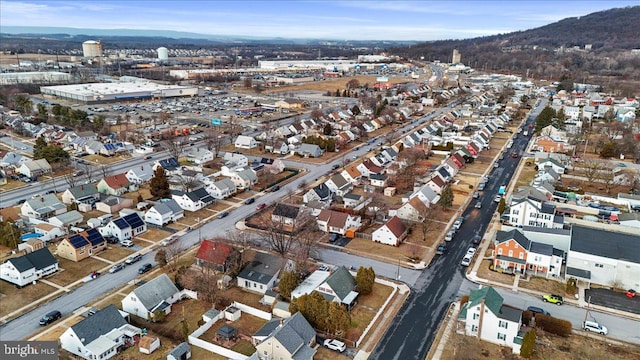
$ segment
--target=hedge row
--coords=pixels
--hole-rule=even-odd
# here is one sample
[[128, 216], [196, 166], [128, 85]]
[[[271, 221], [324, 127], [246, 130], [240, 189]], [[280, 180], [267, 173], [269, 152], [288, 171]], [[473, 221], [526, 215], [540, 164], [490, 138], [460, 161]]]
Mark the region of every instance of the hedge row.
[[564, 337], [568, 337], [572, 331], [572, 326], [570, 322], [566, 320], [559, 319], [549, 316], [542, 314], [537, 314], [535, 317], [536, 322], [536, 326], [547, 332]]

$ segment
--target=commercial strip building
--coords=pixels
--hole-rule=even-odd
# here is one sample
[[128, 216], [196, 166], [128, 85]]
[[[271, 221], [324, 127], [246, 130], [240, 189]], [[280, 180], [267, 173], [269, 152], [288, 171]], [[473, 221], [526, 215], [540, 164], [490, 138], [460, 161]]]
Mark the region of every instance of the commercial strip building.
[[40, 88], [42, 94], [49, 95], [81, 103], [94, 103], [140, 99], [161, 98], [185, 96], [197, 96], [199, 92], [198, 88], [194, 86], [164, 85], [147, 81], [143, 82], [121, 82], [93, 83], [53, 86], [44, 86]]

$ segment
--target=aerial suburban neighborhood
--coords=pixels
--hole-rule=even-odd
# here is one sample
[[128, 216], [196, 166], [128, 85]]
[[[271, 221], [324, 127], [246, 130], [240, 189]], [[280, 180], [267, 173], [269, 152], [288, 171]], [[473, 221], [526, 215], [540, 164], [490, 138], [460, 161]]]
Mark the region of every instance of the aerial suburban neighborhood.
[[[0, 65], [0, 341], [50, 341], [62, 359], [423, 359], [602, 358], [636, 359], [640, 356], [640, 166], [640, 87], [611, 86], [611, 82], [640, 84], [635, 73], [618, 79], [615, 60], [609, 60], [607, 75], [543, 74], [538, 70], [489, 66], [469, 46], [455, 42], [443, 55], [412, 52], [418, 42], [385, 44], [372, 41], [281, 45], [203, 40], [195, 45], [156, 46], [165, 37], [102, 37], [37, 39], [28, 44], [8, 30]], [[595, 56], [591, 45], [542, 49], [503, 42], [499, 52], [515, 54], [513, 64], [523, 51], [548, 51], [556, 56]], [[624, 59], [638, 56], [637, 45]]]

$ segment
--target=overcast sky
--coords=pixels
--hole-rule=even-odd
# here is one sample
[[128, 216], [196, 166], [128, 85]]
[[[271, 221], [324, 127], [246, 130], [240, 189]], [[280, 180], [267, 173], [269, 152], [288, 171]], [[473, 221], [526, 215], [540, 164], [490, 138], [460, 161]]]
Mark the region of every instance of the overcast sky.
[[303, 1], [176, 1], [154, 0], [136, 1], [114, 0], [24, 1], [0, 0], [0, 32], [3, 26], [40, 26], [106, 29], [173, 30], [218, 35], [235, 35], [269, 37], [334, 39], [347, 40], [431, 40], [467, 38], [535, 28], [568, 17], [580, 16], [610, 8], [638, 5], [638, 0], [628, 1], [564, 1], [560, 0], [518, 1], [513, 0], [493, 1]]

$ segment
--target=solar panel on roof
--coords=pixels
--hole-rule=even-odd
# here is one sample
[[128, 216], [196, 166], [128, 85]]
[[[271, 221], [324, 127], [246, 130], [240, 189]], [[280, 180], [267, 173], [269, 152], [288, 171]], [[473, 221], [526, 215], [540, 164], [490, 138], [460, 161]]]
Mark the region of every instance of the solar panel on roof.
[[117, 148], [112, 144], [108, 143], [104, 145], [105, 149], [110, 150], [114, 150]]
[[87, 244], [87, 240], [85, 238], [78, 234], [76, 234], [69, 237], [69, 241], [74, 248], [80, 248], [86, 245]]
[[119, 218], [114, 220], [114, 224], [120, 229], [125, 229], [129, 227], [128, 223], [122, 218]]
[[87, 239], [92, 245], [97, 245], [102, 243], [105, 241], [102, 235], [95, 229], [91, 229], [87, 231], [88, 236]]
[[138, 215], [137, 213], [131, 213], [133, 214], [126, 215], [124, 218], [129, 225], [133, 228], [136, 228], [141, 226], [145, 224], [144, 223]]

